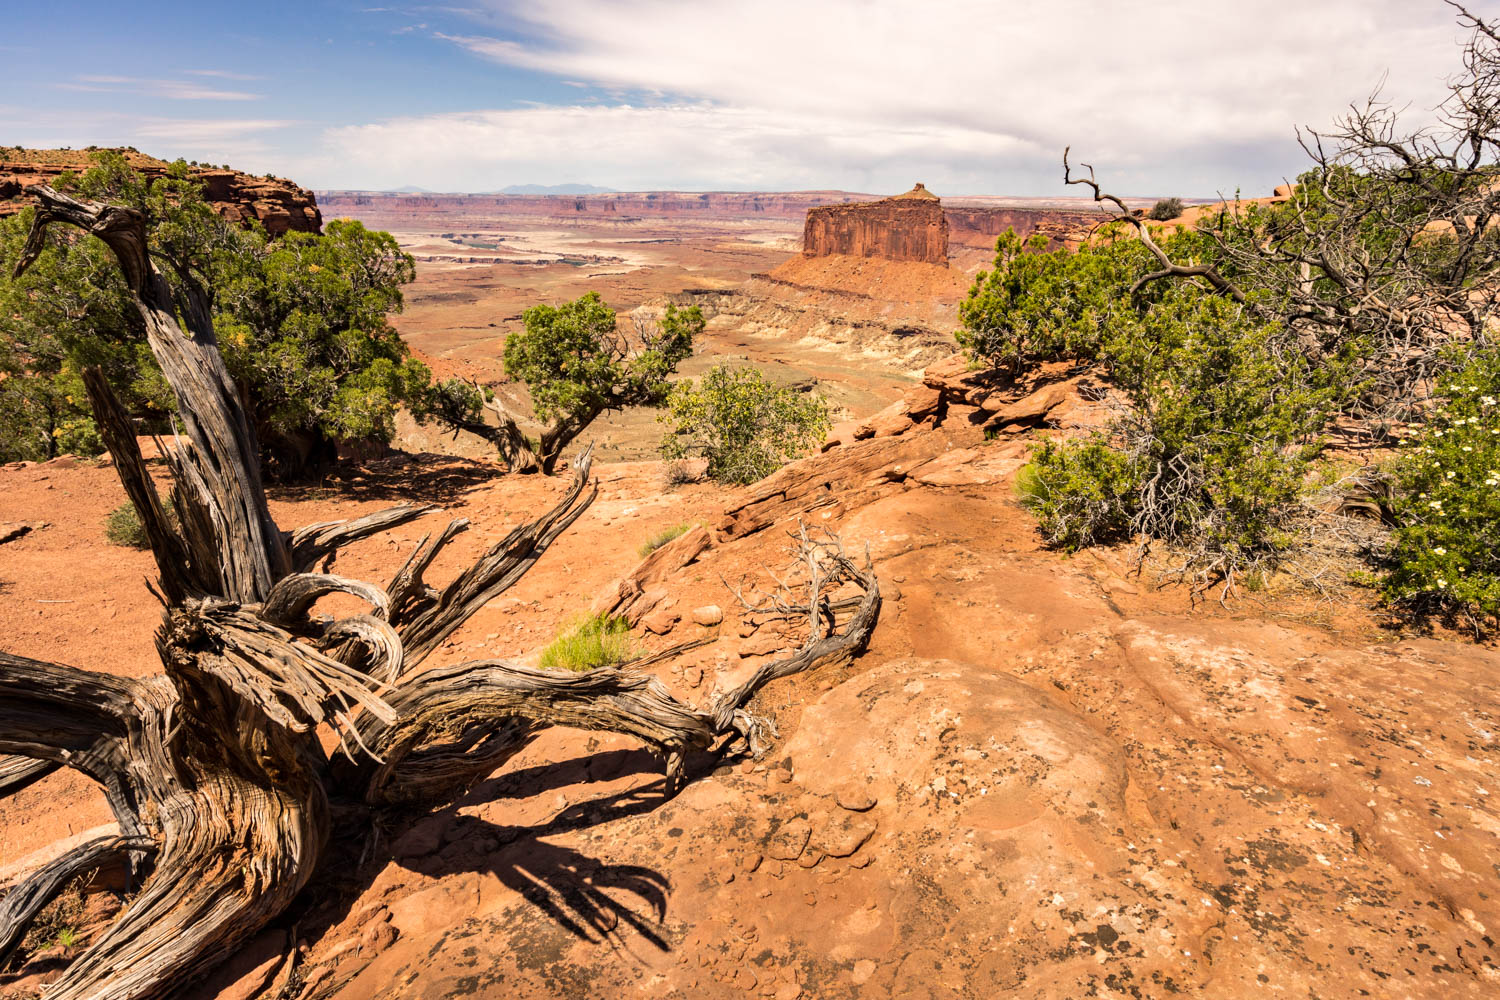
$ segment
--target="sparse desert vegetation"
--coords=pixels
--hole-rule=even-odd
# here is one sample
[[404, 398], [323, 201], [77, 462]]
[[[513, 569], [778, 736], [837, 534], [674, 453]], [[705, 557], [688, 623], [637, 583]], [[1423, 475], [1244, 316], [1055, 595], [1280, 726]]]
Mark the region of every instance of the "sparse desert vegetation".
[[559, 669], [581, 672], [624, 663], [633, 657], [636, 648], [628, 623], [619, 618], [606, 615], [588, 615], [565, 627], [540, 653], [538, 664], [542, 669]]

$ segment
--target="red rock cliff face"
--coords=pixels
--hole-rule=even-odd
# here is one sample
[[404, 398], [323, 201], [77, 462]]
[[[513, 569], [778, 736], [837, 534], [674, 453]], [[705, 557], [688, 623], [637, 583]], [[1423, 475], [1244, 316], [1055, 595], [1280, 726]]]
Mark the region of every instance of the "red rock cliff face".
[[[193, 174], [204, 186], [205, 197], [226, 219], [243, 224], [253, 219], [259, 221], [273, 237], [289, 231], [321, 233], [322, 217], [313, 193], [285, 179], [257, 177], [228, 169], [194, 168]], [[10, 155], [0, 150], [0, 217], [16, 214], [32, 202], [24, 192], [28, 185], [52, 182], [65, 171], [81, 172], [91, 165], [86, 151], [51, 150], [25, 150]], [[126, 152], [126, 157], [132, 168], [148, 178], [164, 176], [169, 163], [137, 153]]]
[[1050, 250], [1063, 245], [1076, 245], [1102, 218], [1099, 212], [1019, 208], [978, 208], [950, 207], [945, 210], [953, 241], [964, 245], [992, 247], [1000, 234], [1012, 229], [1024, 239], [1036, 234], [1047, 236]]
[[204, 184], [205, 196], [225, 218], [242, 223], [252, 219], [258, 220], [273, 237], [289, 231], [320, 233], [322, 224], [322, 215], [312, 192], [281, 178], [261, 178], [229, 170], [198, 170], [195, 175]]
[[947, 265], [949, 224], [939, 200], [929, 195], [925, 198], [904, 196], [872, 202], [818, 207], [808, 211], [804, 232], [803, 255], [809, 257], [840, 255]]

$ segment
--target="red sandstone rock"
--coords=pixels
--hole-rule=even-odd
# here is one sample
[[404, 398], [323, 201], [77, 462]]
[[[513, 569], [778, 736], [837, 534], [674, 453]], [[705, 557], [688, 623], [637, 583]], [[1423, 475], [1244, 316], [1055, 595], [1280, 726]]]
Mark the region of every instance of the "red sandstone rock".
[[1062, 246], [1077, 246], [1100, 221], [1098, 212], [1054, 209], [966, 207], [950, 206], [945, 209], [951, 241], [966, 246], [981, 246], [992, 249], [998, 236], [1011, 229], [1024, 239], [1038, 234], [1047, 237], [1049, 250]]
[[1007, 400], [999, 393], [982, 400], [981, 409], [994, 414], [988, 425], [997, 427], [1012, 423], [1033, 423], [1041, 420], [1052, 410], [1077, 391], [1076, 379], [1047, 385], [1017, 400]]
[[641, 619], [641, 625], [649, 632], [659, 635], [664, 635], [672, 630], [681, 618], [680, 612], [670, 608], [660, 608]]
[[699, 525], [651, 553], [629, 574], [615, 581], [597, 596], [591, 607], [591, 613], [625, 618], [633, 626], [667, 597], [667, 591], [659, 585], [661, 580], [697, 559], [712, 543], [706, 528]]
[[[223, 217], [244, 225], [253, 220], [259, 221], [273, 237], [292, 231], [321, 233], [322, 217], [313, 193], [281, 178], [254, 176], [232, 170], [206, 167], [192, 169], [193, 176], [204, 185], [204, 196]], [[48, 150], [27, 150], [20, 159], [0, 159], [0, 217], [15, 214], [32, 203], [24, 188], [34, 184], [53, 183], [64, 172], [80, 172], [90, 166], [90, 151]], [[164, 176], [169, 168], [168, 162], [131, 151], [122, 151], [131, 167], [148, 179]]]

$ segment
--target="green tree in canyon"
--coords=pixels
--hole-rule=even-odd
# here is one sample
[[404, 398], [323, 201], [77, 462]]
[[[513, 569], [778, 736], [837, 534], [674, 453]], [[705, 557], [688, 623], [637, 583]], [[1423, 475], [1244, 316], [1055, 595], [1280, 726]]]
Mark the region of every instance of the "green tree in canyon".
[[[509, 335], [503, 352], [506, 375], [527, 385], [535, 417], [544, 425], [535, 440], [522, 433], [516, 418], [477, 387], [450, 380], [436, 389], [426, 410], [437, 419], [488, 438], [515, 471], [553, 473], [565, 448], [602, 414], [630, 407], [661, 407], [672, 389], [668, 378], [692, 352], [693, 341], [703, 330], [706, 322], [698, 306], [681, 309], [669, 303], [658, 321], [633, 313], [631, 331], [621, 331], [615, 312], [594, 291], [557, 306], [541, 304], [525, 310], [522, 330]], [[484, 423], [472, 415], [479, 406], [487, 406], [498, 418], [498, 426]]]

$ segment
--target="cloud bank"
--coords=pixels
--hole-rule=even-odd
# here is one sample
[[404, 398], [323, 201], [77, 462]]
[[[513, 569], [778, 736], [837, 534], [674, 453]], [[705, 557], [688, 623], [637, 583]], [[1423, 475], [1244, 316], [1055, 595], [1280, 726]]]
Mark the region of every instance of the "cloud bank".
[[896, 191], [919, 179], [946, 193], [1059, 193], [1060, 153], [1067, 144], [1113, 185], [1136, 194], [1209, 194], [1239, 185], [1260, 191], [1301, 167], [1293, 127], [1321, 127], [1384, 79], [1386, 94], [1423, 119], [1442, 97], [1442, 78], [1456, 70], [1461, 31], [1447, 6], [1422, 0], [1330, 0], [1298, 5], [1252, 0], [1075, 0], [1066, 4], [964, 1], [919, 5], [873, 0], [682, 4], [665, 0], [550, 0], [545, 4], [491, 3], [472, 31], [438, 35], [458, 52], [594, 89], [603, 99], [576, 106], [535, 106], [404, 117], [329, 130], [326, 156], [308, 166], [323, 185], [334, 181], [324, 170], [342, 164], [349, 185], [379, 187], [410, 183], [453, 190], [483, 190], [521, 181], [582, 181], [622, 188], [838, 188]]

